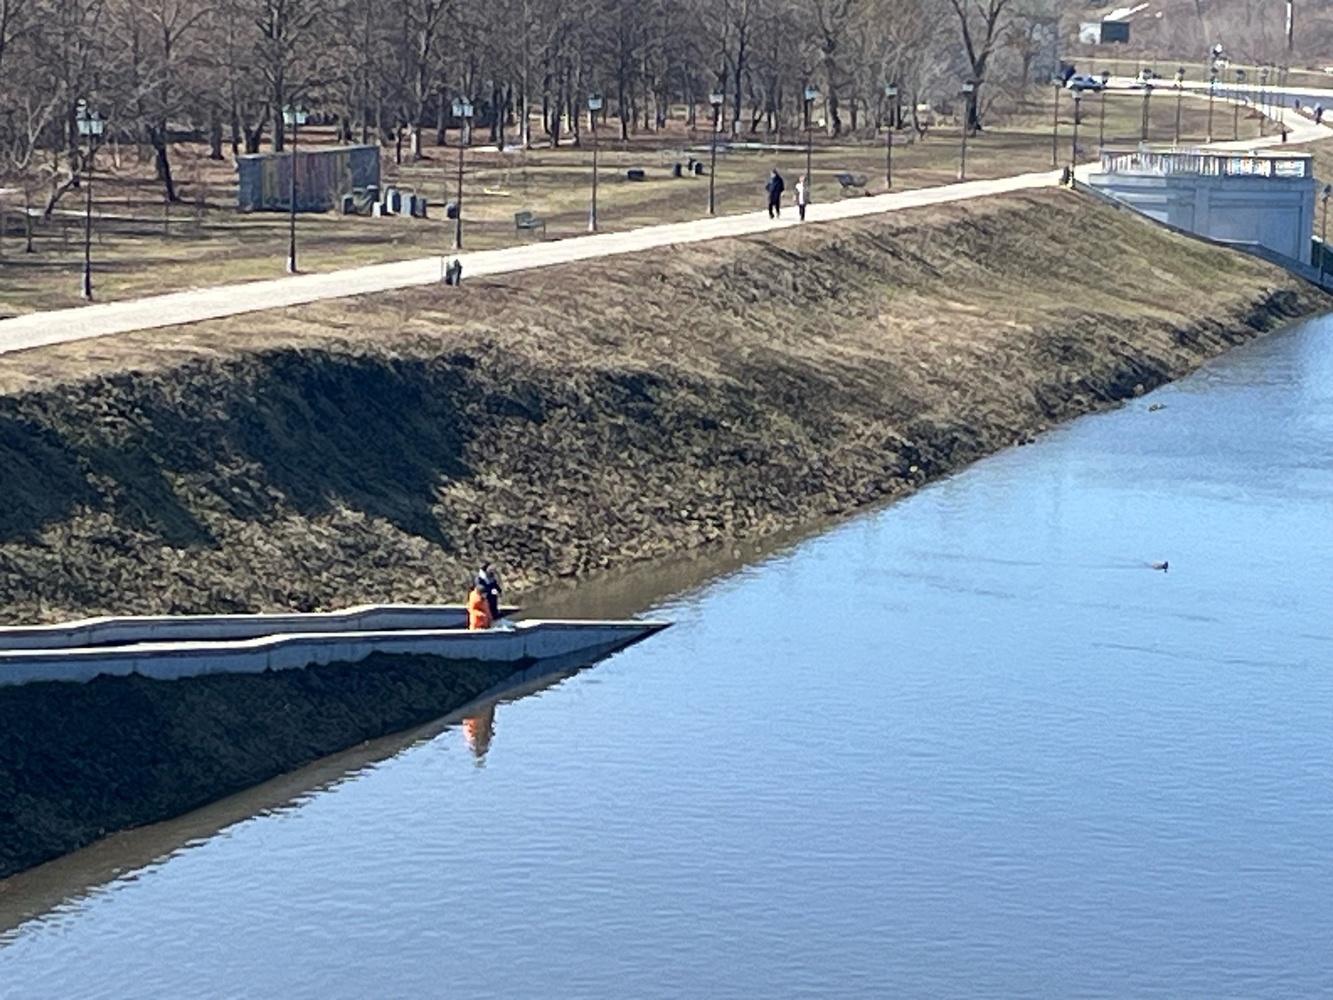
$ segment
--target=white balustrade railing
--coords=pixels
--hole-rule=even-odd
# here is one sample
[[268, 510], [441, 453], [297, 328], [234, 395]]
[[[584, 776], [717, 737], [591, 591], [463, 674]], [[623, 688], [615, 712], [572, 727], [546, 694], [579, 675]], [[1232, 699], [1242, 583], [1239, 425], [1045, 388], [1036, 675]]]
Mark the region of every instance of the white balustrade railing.
[[1300, 154], [1224, 153], [1199, 150], [1180, 150], [1168, 151], [1134, 150], [1124, 151], [1108, 150], [1101, 154], [1100, 170], [1105, 174], [1130, 174], [1160, 176], [1180, 175], [1191, 176], [1226, 176], [1305, 179], [1313, 176], [1312, 156]]

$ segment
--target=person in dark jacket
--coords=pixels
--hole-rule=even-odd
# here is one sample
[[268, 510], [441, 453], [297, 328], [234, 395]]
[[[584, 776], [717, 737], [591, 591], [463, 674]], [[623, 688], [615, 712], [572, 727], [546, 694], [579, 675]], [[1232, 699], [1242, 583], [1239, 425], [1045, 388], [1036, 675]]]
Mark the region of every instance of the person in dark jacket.
[[499, 620], [499, 601], [501, 589], [498, 577], [489, 562], [483, 562], [477, 574], [476, 581], [476, 589], [485, 596], [492, 623]]
[[770, 218], [780, 218], [781, 200], [785, 187], [785, 183], [777, 168], [774, 167], [766, 186], [768, 198], [768, 213]]

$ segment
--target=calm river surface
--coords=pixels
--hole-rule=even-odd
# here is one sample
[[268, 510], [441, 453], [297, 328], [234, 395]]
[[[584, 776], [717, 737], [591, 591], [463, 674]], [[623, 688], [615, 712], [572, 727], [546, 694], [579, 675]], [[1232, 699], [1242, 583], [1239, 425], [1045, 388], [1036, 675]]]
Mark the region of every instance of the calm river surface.
[[248, 817], [131, 875], [101, 885], [0, 936], [0, 997], [188, 997], [1311, 997], [1333, 993], [1333, 321], [1324, 318], [1239, 351], [1184, 382], [991, 459], [916, 496], [652, 609], [678, 626], [556, 686], [496, 709], [490, 749], [478, 761], [463, 727], [451, 727], [287, 808]]

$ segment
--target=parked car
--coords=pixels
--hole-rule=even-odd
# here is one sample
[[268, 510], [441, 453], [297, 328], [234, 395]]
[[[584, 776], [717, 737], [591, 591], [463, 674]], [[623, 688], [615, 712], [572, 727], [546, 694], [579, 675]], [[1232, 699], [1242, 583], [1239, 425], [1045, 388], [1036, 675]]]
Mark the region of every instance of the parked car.
[[1068, 79], [1065, 84], [1065, 88], [1077, 91], [1089, 90], [1096, 91], [1100, 91], [1104, 89], [1104, 85], [1100, 77], [1076, 74]]

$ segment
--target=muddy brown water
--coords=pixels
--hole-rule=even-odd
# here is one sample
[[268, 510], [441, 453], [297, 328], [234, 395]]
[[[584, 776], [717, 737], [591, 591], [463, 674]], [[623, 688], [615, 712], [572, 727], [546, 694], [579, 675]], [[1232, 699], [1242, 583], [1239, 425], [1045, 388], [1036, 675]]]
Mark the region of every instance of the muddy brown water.
[[34, 914], [0, 935], [0, 997], [409, 997], [944, 996], [1291, 997], [1333, 993], [1333, 840], [1333, 726], [1333, 532], [1333, 319], [1317, 320], [1242, 348], [1181, 382], [998, 455], [894, 505], [724, 572], [709, 582], [667, 575], [658, 584], [618, 581], [590, 606], [668, 615], [675, 629], [512, 702], [354, 754], [191, 828], [133, 855], [128, 834], [101, 859], [104, 874], [58, 886], [46, 868], [4, 885], [0, 898]]

